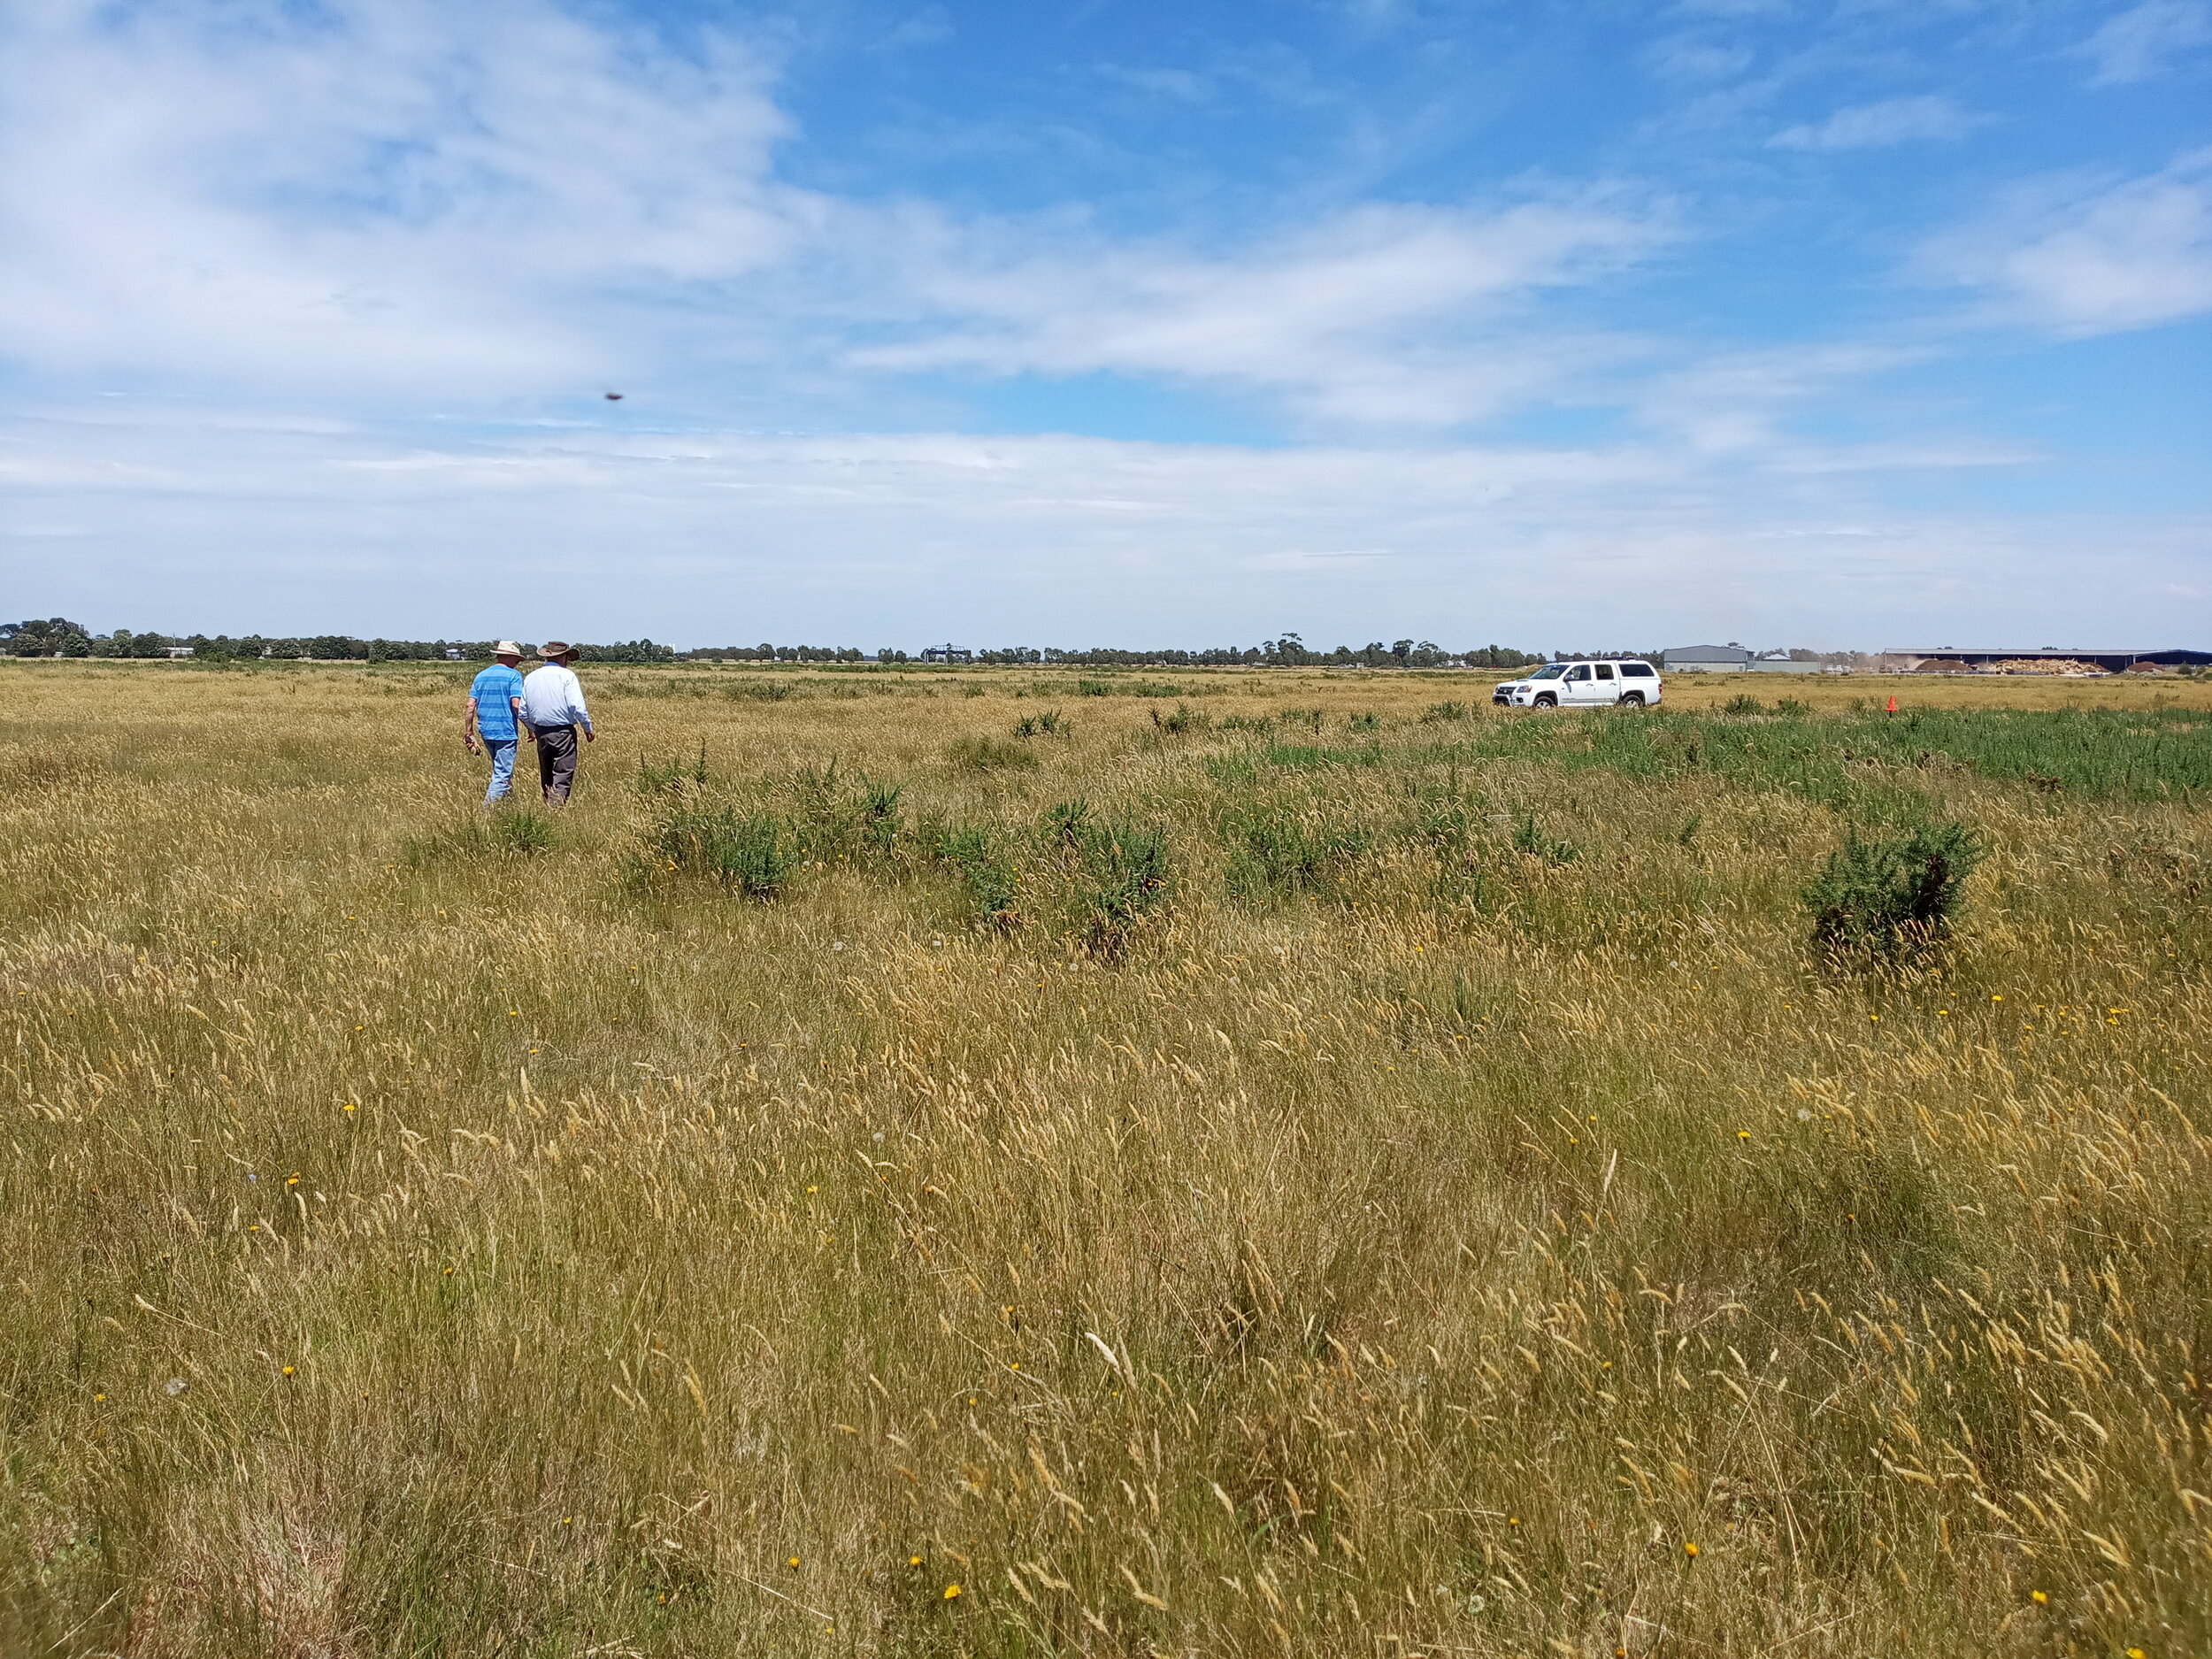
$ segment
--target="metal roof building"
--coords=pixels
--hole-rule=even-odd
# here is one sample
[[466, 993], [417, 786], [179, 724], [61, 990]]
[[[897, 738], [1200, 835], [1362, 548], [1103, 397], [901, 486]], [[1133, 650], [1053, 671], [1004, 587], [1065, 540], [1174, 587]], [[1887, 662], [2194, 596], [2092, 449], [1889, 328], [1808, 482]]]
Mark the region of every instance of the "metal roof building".
[[1670, 671], [1701, 672], [1745, 670], [1754, 659], [1754, 652], [1738, 646], [1701, 645], [1666, 649], [1663, 653], [1663, 668]]
[[2093, 664], [2112, 672], [2120, 672], [2139, 662], [2168, 666], [2212, 664], [2212, 651], [2185, 649], [1995, 648], [1892, 648], [1882, 652], [1884, 656], [1917, 659], [1924, 667], [1954, 662], [1963, 670], [1998, 661], [2068, 660]]

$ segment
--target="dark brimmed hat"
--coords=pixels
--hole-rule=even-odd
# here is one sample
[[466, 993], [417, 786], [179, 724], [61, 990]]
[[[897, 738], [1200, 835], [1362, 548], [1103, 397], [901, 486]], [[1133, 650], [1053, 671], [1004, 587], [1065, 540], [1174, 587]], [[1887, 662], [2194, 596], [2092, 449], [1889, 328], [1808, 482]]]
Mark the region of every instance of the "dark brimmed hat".
[[549, 641], [541, 646], [537, 654], [542, 660], [552, 661], [565, 657], [572, 651], [573, 647], [565, 641]]

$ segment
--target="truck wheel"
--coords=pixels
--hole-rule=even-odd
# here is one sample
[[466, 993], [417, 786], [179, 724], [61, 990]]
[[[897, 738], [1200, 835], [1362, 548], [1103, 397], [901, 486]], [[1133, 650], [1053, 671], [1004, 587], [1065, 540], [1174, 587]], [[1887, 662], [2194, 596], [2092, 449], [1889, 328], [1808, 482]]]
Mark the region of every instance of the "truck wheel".
[[1622, 706], [1640, 710], [1645, 705], [1645, 696], [1640, 692], [1630, 692], [1624, 695], [1619, 700]]
[[1533, 699], [1533, 707], [1540, 709], [1555, 709], [1557, 705], [1557, 699], [1555, 695], [1548, 693], [1540, 695]]

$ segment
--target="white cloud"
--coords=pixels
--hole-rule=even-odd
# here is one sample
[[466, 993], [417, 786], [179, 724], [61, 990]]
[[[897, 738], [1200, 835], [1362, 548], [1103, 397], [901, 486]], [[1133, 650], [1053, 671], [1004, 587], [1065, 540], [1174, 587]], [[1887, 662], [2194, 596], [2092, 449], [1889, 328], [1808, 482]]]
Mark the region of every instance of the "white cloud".
[[1634, 392], [1636, 412], [1647, 427], [1701, 458], [1761, 457], [1783, 461], [1796, 470], [1854, 470], [1864, 465], [1863, 449], [1833, 446], [1810, 448], [1788, 437], [1787, 420], [1808, 408], [1836, 408], [1856, 384], [1923, 359], [1926, 352], [1901, 347], [1839, 343], [1714, 351], [1686, 365], [1655, 373]]
[[20, 361], [76, 369], [104, 364], [247, 385], [352, 384], [534, 392], [623, 360], [626, 292], [728, 281], [780, 259], [801, 233], [811, 205], [770, 178], [769, 151], [784, 129], [757, 61], [727, 36], [705, 35], [691, 58], [537, 4], [433, 7], [377, 0], [314, 11], [258, 0], [219, 8], [111, 9], [77, 0], [10, 10], [0, 42], [0, 348]]
[[2212, 6], [2202, 0], [2150, 0], [2108, 19], [2077, 50], [2093, 62], [2092, 86], [2119, 86], [2152, 78], [2174, 67], [2176, 59], [2198, 48], [2212, 43]]
[[1366, 206], [1236, 254], [1203, 257], [1172, 249], [1104, 245], [1071, 230], [1051, 254], [1032, 251], [1046, 237], [1019, 234], [997, 257], [978, 239], [941, 231], [933, 252], [909, 258], [908, 276], [931, 311], [963, 319], [952, 327], [920, 326], [916, 338], [856, 354], [855, 362], [886, 370], [961, 368], [1002, 374], [1117, 373], [1222, 383], [1278, 394], [1318, 419], [1389, 425], [1451, 425], [1556, 384], [1580, 362], [1620, 348], [1559, 333], [1539, 342], [1516, 337], [1509, 324], [1530, 296], [1545, 288], [1592, 282], [1655, 250], [1674, 234], [1665, 209], [1650, 202], [1593, 194], [1480, 211], [1410, 206]]
[[1215, 83], [1212, 78], [1187, 70], [1169, 67], [1128, 67], [1108, 65], [1100, 71], [1104, 77], [1141, 92], [1180, 102], [1195, 104], [1206, 101], [1214, 95]]
[[1932, 273], [1984, 289], [1999, 317], [2070, 334], [2093, 334], [2169, 323], [2212, 311], [2212, 148], [2186, 155], [2157, 173], [2121, 180], [2060, 180], [2024, 188], [1985, 219], [1937, 242], [1924, 252], [1922, 265]]
[[1643, 62], [1650, 71], [1667, 78], [1690, 81], [1728, 79], [1743, 73], [1755, 62], [1755, 55], [1748, 49], [1679, 35], [1657, 42], [1643, 54]]
[[761, 396], [866, 411], [884, 374], [926, 368], [1065, 375], [1109, 371], [1213, 383], [1289, 404], [1313, 421], [1448, 426], [1553, 388], [1604, 349], [1587, 337], [1535, 340], [1501, 323], [1544, 288], [1595, 280], [1647, 254], [1672, 234], [1665, 210], [1648, 197], [1571, 188], [1487, 211], [1413, 204], [1354, 206], [1202, 253], [1171, 238], [1141, 244], [1099, 234], [1077, 210], [1016, 224], [801, 191], [778, 179], [773, 150], [787, 132], [761, 60], [729, 35], [705, 32], [687, 50], [533, 0], [490, 8], [353, 0], [311, 10], [273, 0], [113, 12], [89, 0], [52, 0], [0, 23], [0, 353], [60, 377], [111, 369], [136, 383], [287, 396], [320, 389], [340, 406], [493, 410], [651, 379], [740, 381]]
[[1769, 142], [1771, 147], [1816, 151], [1841, 151], [1892, 146], [1909, 142], [1957, 139], [1992, 119], [1967, 111], [1941, 96], [1919, 95], [1839, 109], [1823, 122], [1795, 125], [1776, 134]]

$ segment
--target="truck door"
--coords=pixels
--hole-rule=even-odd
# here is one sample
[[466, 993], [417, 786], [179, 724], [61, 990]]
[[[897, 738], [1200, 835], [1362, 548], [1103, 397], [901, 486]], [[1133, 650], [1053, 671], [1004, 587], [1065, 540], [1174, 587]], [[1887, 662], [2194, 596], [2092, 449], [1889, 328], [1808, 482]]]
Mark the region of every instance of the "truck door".
[[1562, 690], [1562, 703], [1567, 704], [1586, 704], [1595, 701], [1592, 666], [1586, 664], [1577, 665], [1569, 672]]
[[1593, 687], [1593, 701], [1601, 703], [1610, 704], [1617, 702], [1621, 690], [1613, 664], [1601, 663], [1594, 665], [1595, 678]]

